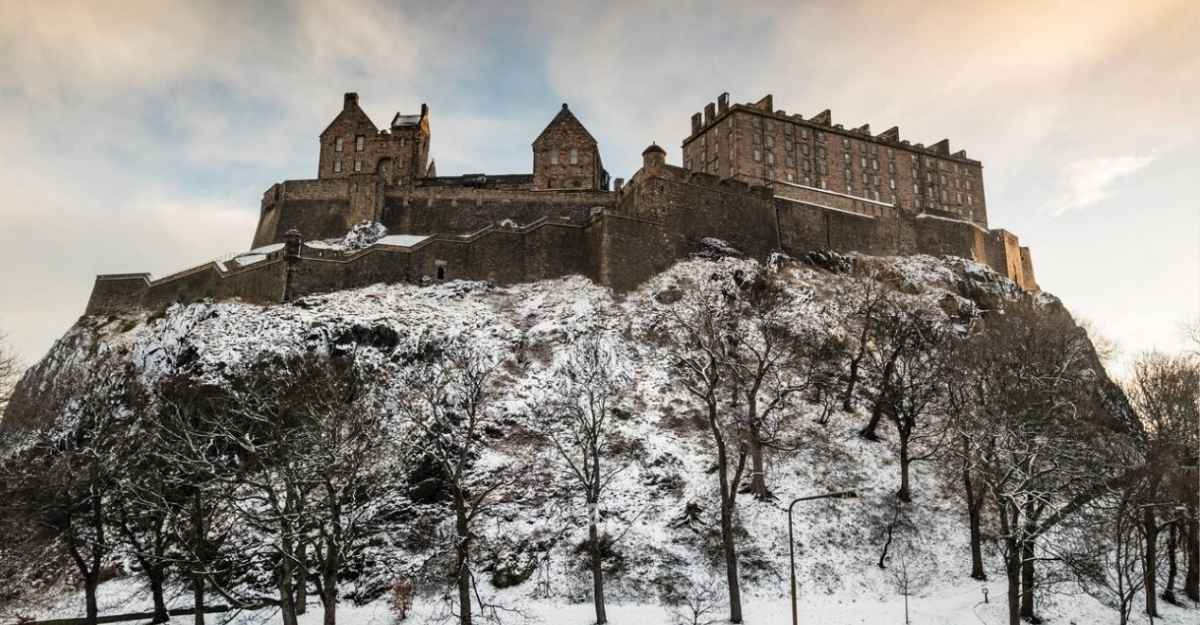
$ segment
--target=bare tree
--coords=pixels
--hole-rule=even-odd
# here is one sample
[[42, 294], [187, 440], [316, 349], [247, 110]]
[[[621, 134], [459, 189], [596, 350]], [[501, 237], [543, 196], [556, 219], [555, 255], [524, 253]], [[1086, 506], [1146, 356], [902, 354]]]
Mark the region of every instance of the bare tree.
[[486, 430], [494, 425], [496, 415], [492, 405], [494, 394], [492, 378], [499, 361], [495, 355], [485, 352], [464, 339], [440, 341], [424, 339], [418, 351], [426, 360], [413, 365], [402, 382], [407, 392], [404, 402], [416, 426], [424, 434], [427, 455], [439, 468], [447, 485], [455, 518], [455, 546], [452, 578], [457, 588], [459, 623], [469, 625], [472, 621], [472, 599], [474, 580], [472, 569], [473, 527], [492, 494], [508, 482], [505, 469], [492, 470], [476, 467], [476, 460], [490, 445]]
[[905, 360], [918, 359], [935, 343], [937, 327], [931, 316], [915, 306], [904, 306], [898, 301], [890, 298], [884, 300], [877, 311], [867, 338], [870, 346], [864, 364], [866, 371], [870, 377], [871, 387], [859, 390], [871, 403], [871, 417], [860, 433], [861, 437], [871, 440], [878, 440], [877, 429], [889, 406], [894, 403], [898, 389], [896, 385], [896, 368]]
[[1157, 573], [1159, 566], [1158, 546], [1160, 531], [1173, 531], [1160, 520], [1160, 514], [1177, 506], [1183, 507], [1188, 504], [1186, 489], [1179, 500], [1173, 500], [1172, 481], [1187, 480], [1186, 473], [1193, 472], [1200, 449], [1200, 360], [1189, 356], [1171, 356], [1149, 352], [1138, 357], [1125, 390], [1135, 413], [1125, 426], [1135, 439], [1146, 464], [1152, 469], [1143, 481], [1139, 497], [1142, 531], [1144, 538], [1146, 612], [1157, 617]]
[[790, 409], [796, 399], [818, 387], [826, 372], [824, 362], [833, 356], [834, 349], [828, 340], [818, 337], [815, 332], [802, 332], [791, 328], [788, 317], [810, 304], [809, 296], [798, 297], [766, 275], [743, 278], [740, 297], [745, 304], [737, 307], [739, 318], [727, 327], [729, 381], [732, 388], [731, 408], [738, 411], [750, 457], [750, 492], [755, 498], [766, 499], [772, 496], [766, 480], [765, 454], [766, 450], [795, 451], [795, 447], [783, 441], [783, 434], [796, 413]]
[[927, 588], [931, 581], [937, 564], [928, 552], [920, 548], [917, 535], [913, 533], [906, 533], [898, 541], [888, 569], [893, 587], [904, 598], [905, 618], [905, 625], [911, 624], [909, 612], [909, 598]]
[[874, 326], [879, 316], [890, 304], [891, 293], [887, 286], [874, 275], [855, 282], [855, 287], [850, 290], [851, 297], [847, 321], [858, 321], [858, 332], [853, 354], [850, 359], [846, 383], [842, 396], [842, 408], [848, 412], [852, 409], [852, 402], [860, 376], [860, 369], [870, 349], [870, 338], [874, 330]]
[[[306, 365], [302, 357], [249, 371], [216, 390], [200, 411], [184, 407], [175, 426], [162, 431], [169, 438], [164, 447], [188, 474], [204, 476], [211, 491], [243, 530], [263, 535], [262, 548], [240, 554], [244, 567], [256, 562], [273, 570], [277, 597], [237, 594], [222, 586], [218, 575], [206, 575], [205, 582], [236, 604], [265, 602], [279, 607], [284, 625], [296, 625], [299, 580], [308, 565], [302, 547], [314, 520], [308, 504], [317, 486], [318, 467], [303, 427]], [[205, 513], [198, 511], [197, 522]]]
[[578, 340], [553, 379], [554, 387], [545, 404], [536, 408], [541, 424], [578, 489], [582, 491], [588, 512], [588, 540], [596, 622], [601, 625], [607, 622], [604, 595], [601, 536], [599, 531], [601, 498], [608, 483], [621, 467], [605, 469], [601, 463], [609, 452], [612, 430], [610, 405], [629, 381], [623, 372], [621, 359], [613, 345], [598, 334]]
[[16, 356], [8, 347], [5, 335], [0, 334], [0, 421], [4, 417], [13, 389], [16, 384], [20, 368], [19, 362]]
[[34, 421], [42, 426], [29, 437], [32, 444], [24, 450], [18, 462], [9, 465], [20, 472], [8, 476], [15, 486], [15, 498], [6, 502], [12, 513], [34, 525], [70, 558], [85, 592], [86, 622], [94, 625], [98, 618], [97, 589], [104, 569], [110, 562], [115, 542], [110, 534], [112, 494], [120, 475], [111, 451], [126, 432], [130, 415], [126, 407], [128, 384], [132, 379], [127, 368], [117, 355], [103, 352], [88, 369], [74, 368], [58, 378], [37, 409], [40, 413]]
[[991, 317], [982, 332], [968, 340], [955, 365], [968, 373], [966, 389], [972, 412], [964, 416], [962, 435], [968, 438], [966, 457], [974, 463], [971, 469], [994, 508], [1001, 535], [1007, 581], [1010, 624], [1015, 625], [1021, 617], [1033, 618], [1037, 538], [1092, 499], [1107, 492], [1114, 484], [1131, 480], [1130, 474], [1115, 475], [1115, 463], [1128, 458], [1120, 457], [1119, 440], [1104, 425], [1110, 421], [1096, 391], [1099, 380], [1094, 361], [1089, 360], [1086, 336], [1076, 330], [1068, 318], [1054, 316], [1035, 308], [1015, 307], [1002, 316]]
[[720, 398], [720, 391], [728, 384], [734, 347], [741, 336], [740, 322], [745, 304], [743, 290], [750, 287], [743, 274], [717, 270], [709, 278], [687, 286], [687, 290], [656, 311], [655, 321], [648, 329], [648, 334], [664, 346], [671, 360], [674, 379], [684, 391], [700, 404], [705, 424], [711, 436], [717, 463], [718, 488], [720, 501], [720, 526], [731, 622], [740, 624], [743, 620], [740, 594], [737, 552], [734, 530], [737, 497], [748, 456], [747, 429], [741, 420], [728, 414]]
[[1145, 576], [1142, 569], [1145, 562], [1143, 537], [1140, 532], [1142, 526], [1133, 488], [1128, 489], [1097, 501], [1082, 513], [1093, 518], [1078, 525], [1077, 532], [1081, 534], [1082, 547], [1072, 551], [1072, 556], [1065, 559], [1067, 565], [1085, 590], [1100, 600], [1118, 609], [1120, 625], [1129, 623], [1135, 596], [1144, 589]]
[[902, 347], [897, 347], [892, 361], [889, 380], [881, 391], [878, 403], [881, 411], [896, 428], [901, 482], [897, 496], [903, 502], [911, 502], [910, 466], [915, 462], [927, 461], [937, 454], [948, 434], [948, 428], [943, 417], [946, 391], [947, 371], [946, 361], [937, 350], [944, 330], [934, 321], [919, 316], [896, 315], [885, 317], [884, 323], [912, 324], [918, 326], [909, 330], [894, 330], [887, 333], [893, 336], [901, 335], [910, 337]]
[[720, 580], [711, 576], [706, 576], [699, 579], [687, 579], [683, 588], [676, 594], [665, 597], [665, 603], [671, 607], [671, 617], [674, 625], [716, 625], [724, 620], [718, 615], [726, 606], [719, 593]]
[[396, 479], [406, 474], [416, 449], [411, 434], [393, 419], [384, 397], [373, 391], [366, 379], [378, 371], [361, 364], [353, 355], [337, 359], [310, 361], [299, 376], [304, 382], [299, 427], [314, 470], [315, 489], [308, 504], [317, 537], [313, 542], [319, 576], [318, 591], [324, 610], [324, 625], [335, 625], [338, 599], [338, 579], [368, 539], [382, 530], [381, 516], [395, 506], [394, 496], [400, 489]]

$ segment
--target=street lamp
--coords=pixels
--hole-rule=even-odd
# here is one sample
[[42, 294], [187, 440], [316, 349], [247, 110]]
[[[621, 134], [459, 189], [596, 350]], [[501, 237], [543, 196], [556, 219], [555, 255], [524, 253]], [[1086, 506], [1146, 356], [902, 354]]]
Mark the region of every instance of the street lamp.
[[842, 491], [831, 493], [802, 497], [793, 500], [788, 508], [789, 551], [790, 565], [792, 624], [798, 625], [796, 583], [796, 571], [794, 553], [794, 545], [792, 515], [794, 506], [799, 502], [812, 500], [823, 499], [858, 498], [856, 491]]

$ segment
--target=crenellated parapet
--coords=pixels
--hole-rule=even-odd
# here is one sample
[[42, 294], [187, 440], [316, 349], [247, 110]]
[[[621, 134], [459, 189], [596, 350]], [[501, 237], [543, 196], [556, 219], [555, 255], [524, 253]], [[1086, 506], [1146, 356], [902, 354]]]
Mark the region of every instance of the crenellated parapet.
[[[320, 175], [316, 179], [282, 181], [264, 191], [251, 251], [215, 260], [158, 279], [146, 274], [98, 275], [86, 313], [103, 314], [205, 300], [235, 299], [258, 303], [279, 303], [312, 294], [385, 282], [421, 282], [456, 279], [486, 280], [501, 284], [582, 274], [619, 292], [631, 289], [693, 252], [704, 239], [717, 238], [748, 256], [764, 259], [776, 251], [798, 256], [819, 249], [882, 255], [928, 254], [960, 256], [983, 263], [1027, 289], [1037, 290], [1031, 253], [1011, 231], [988, 228], [980, 165], [942, 140], [927, 147], [902, 140], [897, 126], [873, 135], [869, 123], [847, 130], [826, 109], [808, 118], [774, 109], [771, 95], [752, 103], [732, 104], [726, 93], [692, 117], [693, 132], [684, 143], [684, 167], [669, 164], [666, 150], [654, 143], [643, 151], [641, 168], [610, 186], [594, 139], [565, 105], [534, 143], [533, 173], [436, 176], [428, 165], [428, 107], [418, 115], [397, 115], [389, 129], [379, 131], [358, 106], [355, 94], [347, 94], [342, 111], [322, 134]], [[404, 158], [381, 153], [401, 145], [416, 152]], [[373, 166], [354, 165], [348, 173], [338, 158], [356, 158]], [[357, 235], [363, 223], [378, 235], [367, 242]], [[414, 149], [409, 137], [424, 142]]]

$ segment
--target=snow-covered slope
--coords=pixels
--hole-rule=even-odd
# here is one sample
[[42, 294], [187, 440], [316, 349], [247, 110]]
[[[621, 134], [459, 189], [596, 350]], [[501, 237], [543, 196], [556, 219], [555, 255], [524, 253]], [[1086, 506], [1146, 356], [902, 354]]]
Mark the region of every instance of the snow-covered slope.
[[[185, 364], [212, 383], [220, 383], [277, 354], [344, 351], [354, 345], [382, 356], [412, 348], [419, 335], [464, 336], [505, 358], [500, 403], [515, 426], [530, 427], [529, 408], [552, 385], [551, 368], [579, 336], [599, 328], [621, 338], [629, 350], [630, 389], [620, 400], [615, 466], [623, 466], [601, 505], [604, 530], [616, 537], [619, 563], [608, 588], [614, 622], [662, 623], [668, 616], [655, 605], [661, 593], [720, 576], [717, 494], [708, 434], [692, 418], [697, 406], [670, 382], [670, 361], [644, 334], [660, 294], [704, 279], [715, 271], [772, 271], [792, 289], [811, 294], [789, 312], [791, 322], [832, 334], [850, 332], [840, 301], [857, 280], [882, 280], [901, 292], [908, 303], [958, 323], [968, 323], [978, 312], [1029, 296], [1056, 307], [1053, 296], [1030, 296], [981, 265], [955, 258], [914, 257], [892, 258], [819, 256], [800, 262], [776, 259], [767, 268], [745, 259], [684, 261], [622, 299], [580, 277], [499, 288], [482, 283], [454, 282], [430, 286], [384, 285], [306, 298], [285, 305], [261, 306], [233, 302], [174, 306], [164, 313], [82, 319], [23, 380], [5, 425], [13, 428], [70, 364], [88, 362], [97, 352], [114, 350], [133, 360], [149, 385]], [[768, 477], [775, 501], [739, 500], [741, 566], [748, 617], [752, 623], [787, 623], [788, 537], [785, 506], [793, 497], [836, 490], [856, 489], [859, 499], [811, 502], [797, 507], [798, 570], [804, 623], [898, 623], [902, 603], [888, 573], [876, 567], [899, 475], [891, 437], [873, 444], [855, 435], [866, 415], [837, 411], [821, 425], [816, 406], [802, 405], [790, 433], [800, 449], [768, 456]], [[520, 478], [520, 493], [490, 507], [479, 527], [481, 580], [498, 571], [533, 571], [525, 583], [494, 592], [506, 603], [527, 606], [530, 615], [572, 615], [556, 622], [588, 622], [589, 581], [573, 550], [587, 536], [583, 500], [573, 496], [551, 450], [523, 438], [500, 442], [487, 461], [509, 465]], [[912, 513], [920, 551], [932, 561], [929, 584], [910, 602], [924, 623], [1002, 623], [1003, 581], [982, 583], [967, 579], [970, 564], [963, 510], [952, 480], [923, 465], [916, 467]], [[1069, 593], [1052, 598], [1045, 615], [1071, 617], [1056, 622], [1098, 623], [1114, 614], [1088, 597]], [[435, 541], [426, 550], [402, 553], [396, 570], [376, 571], [364, 584], [411, 572], [441, 546]], [[1183, 623], [1182, 613], [1167, 605], [1167, 622]], [[981, 606], [981, 586], [990, 586], [994, 602]], [[993, 577], [999, 578], [997, 557], [988, 557]], [[688, 523], [688, 508], [699, 511], [697, 522]], [[434, 611], [430, 598], [418, 612]]]

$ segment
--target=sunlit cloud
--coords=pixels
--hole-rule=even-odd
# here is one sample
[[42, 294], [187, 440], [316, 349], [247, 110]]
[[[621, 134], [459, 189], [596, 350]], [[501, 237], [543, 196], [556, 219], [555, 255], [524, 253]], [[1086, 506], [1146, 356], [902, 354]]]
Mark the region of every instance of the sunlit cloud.
[[1122, 157], [1098, 157], [1081, 159], [1070, 163], [1065, 167], [1062, 184], [1063, 189], [1053, 207], [1054, 216], [1060, 216], [1068, 212], [1084, 209], [1102, 202], [1113, 194], [1113, 189], [1120, 180], [1136, 173], [1149, 166], [1155, 159], [1151, 156], [1140, 157], [1132, 156]]

